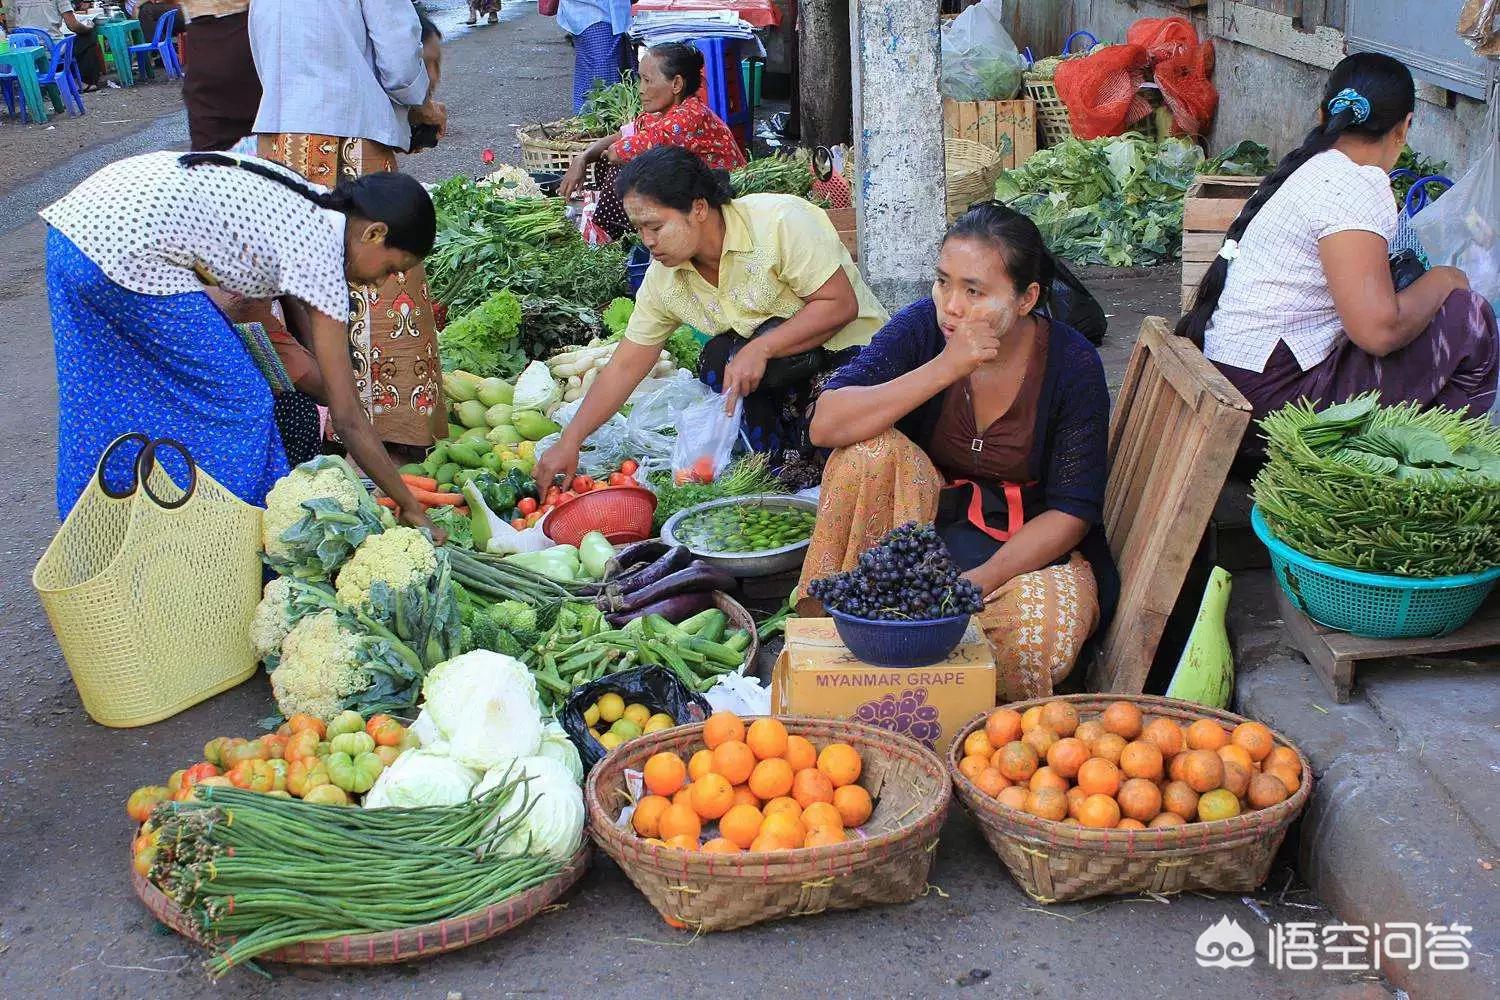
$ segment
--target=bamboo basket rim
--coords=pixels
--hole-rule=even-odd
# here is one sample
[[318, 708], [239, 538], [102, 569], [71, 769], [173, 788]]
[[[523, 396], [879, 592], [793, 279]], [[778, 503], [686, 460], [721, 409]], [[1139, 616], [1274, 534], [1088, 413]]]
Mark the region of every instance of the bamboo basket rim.
[[950, 776], [977, 820], [1003, 833], [1038, 844], [1094, 851], [1098, 853], [1131, 856], [1143, 853], [1199, 852], [1261, 839], [1267, 832], [1287, 826], [1302, 810], [1310, 796], [1313, 783], [1312, 767], [1303, 753], [1281, 733], [1267, 726], [1276, 744], [1294, 750], [1302, 767], [1303, 779], [1297, 790], [1277, 805], [1222, 820], [1189, 823], [1182, 826], [1142, 830], [1100, 830], [1040, 818], [1003, 806], [959, 771], [958, 764], [964, 740], [984, 723], [990, 712], [1006, 707], [1018, 711], [1060, 700], [1070, 703], [1082, 713], [1086, 709], [1100, 711], [1109, 704], [1121, 700], [1137, 705], [1144, 715], [1193, 720], [1208, 718], [1237, 725], [1254, 719], [1187, 701], [1151, 695], [1086, 693], [1045, 697], [1005, 704], [976, 716], [960, 729], [946, 753]]
[[856, 740], [864, 747], [920, 765], [934, 781], [934, 796], [919, 815], [882, 834], [822, 847], [729, 854], [709, 854], [649, 844], [628, 828], [616, 827], [614, 820], [625, 805], [605, 806], [600, 793], [601, 775], [621, 775], [628, 767], [640, 765], [654, 753], [700, 742], [705, 723], [675, 727], [632, 740], [597, 764], [586, 779], [585, 794], [590, 835], [617, 861], [641, 865], [666, 874], [705, 877], [748, 877], [763, 882], [775, 875], [789, 877], [809, 873], [832, 874], [868, 863], [883, 861], [920, 847], [919, 842], [929, 831], [934, 836], [944, 820], [953, 792], [939, 756], [909, 737], [857, 721], [797, 716], [746, 716], [746, 722], [762, 717], [773, 717], [784, 724], [791, 735], [836, 736], [847, 743]]
[[517, 128], [516, 134], [518, 141], [522, 144], [553, 152], [570, 152], [586, 148], [602, 136], [589, 139], [567, 140], [551, 138], [544, 133], [546, 129], [562, 125], [566, 119], [547, 123], [537, 123]]
[[753, 615], [741, 604], [728, 594], [722, 591], [713, 591], [714, 606], [724, 613], [731, 626], [746, 631], [749, 636], [749, 640], [744, 659], [739, 670], [740, 676], [751, 676], [755, 673], [760, 647], [758, 630]]
[[1003, 159], [998, 151], [978, 142], [958, 137], [944, 137], [945, 163], [949, 174], [969, 172], [977, 173], [1003, 165]]
[[[408, 962], [456, 950], [501, 936], [532, 919], [574, 886], [588, 869], [591, 858], [591, 843], [585, 835], [578, 850], [555, 876], [521, 893], [473, 911], [437, 921], [392, 930], [317, 939], [279, 949], [257, 956], [256, 960], [298, 965], [355, 966]], [[156, 919], [184, 937], [205, 948], [211, 947], [204, 933], [181, 907], [145, 876], [131, 870], [131, 886], [146, 909]], [[401, 950], [402, 938], [416, 936], [419, 945], [408, 953]], [[487, 927], [476, 934], [470, 929], [470, 922], [485, 919]]]

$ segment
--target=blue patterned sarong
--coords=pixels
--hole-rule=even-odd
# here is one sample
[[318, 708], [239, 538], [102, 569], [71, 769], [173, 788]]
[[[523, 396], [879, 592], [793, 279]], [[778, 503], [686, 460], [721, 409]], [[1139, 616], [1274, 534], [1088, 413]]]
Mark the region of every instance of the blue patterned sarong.
[[611, 25], [603, 20], [591, 25], [575, 38], [575, 65], [573, 83], [574, 113], [581, 112], [589, 92], [596, 81], [612, 84], [620, 81], [622, 72], [625, 67], [627, 36], [614, 34]]
[[[152, 296], [129, 291], [114, 282], [61, 232], [48, 228], [47, 281], [55, 347], [58, 388], [58, 463], [56, 497], [60, 517], [65, 517], [94, 474], [100, 455], [117, 436], [132, 431], [179, 440], [202, 468], [243, 501], [262, 506], [270, 486], [289, 469], [273, 416], [271, 389], [227, 318], [204, 293]], [[162, 452], [161, 462], [180, 484], [186, 482], [171, 453]], [[124, 460], [108, 469], [110, 482], [122, 486]]]

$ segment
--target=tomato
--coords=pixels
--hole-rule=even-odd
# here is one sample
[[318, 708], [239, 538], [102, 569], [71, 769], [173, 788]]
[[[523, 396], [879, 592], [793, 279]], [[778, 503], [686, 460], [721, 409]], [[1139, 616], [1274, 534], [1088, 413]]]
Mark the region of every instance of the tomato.
[[205, 762], [200, 762], [187, 769], [183, 777], [183, 784], [195, 783], [203, 778], [221, 775], [220, 769], [212, 764]]
[[274, 759], [266, 763], [272, 772], [273, 778], [272, 791], [284, 792], [289, 768], [286, 761], [279, 759]]
[[526, 526], [529, 527], [534, 526], [544, 515], [545, 511], [539, 511], [529, 515], [526, 519]]
[[270, 791], [275, 785], [277, 775], [270, 762], [263, 760], [244, 760], [234, 766], [228, 776], [230, 782], [235, 787], [256, 792]]
[[530, 497], [524, 497], [517, 503], [517, 508], [523, 517], [529, 515], [538, 509], [538, 501]]
[[705, 455], [699, 458], [693, 465], [692, 470], [702, 484], [713, 483], [715, 471], [713, 457]]
[[687, 470], [677, 470], [674, 475], [674, 484], [680, 486], [688, 484], [692, 481], [692, 474]]
[[286, 724], [293, 734], [308, 730], [316, 731], [318, 738], [322, 739], [326, 732], [326, 726], [323, 721], [306, 713], [295, 713], [288, 719]]
[[572, 485], [573, 492], [578, 493], [582, 493], [590, 491], [593, 487], [594, 480], [590, 477], [581, 475], [574, 478]]
[[381, 761], [384, 766], [388, 767], [393, 764], [404, 750], [399, 746], [377, 746], [374, 753]]
[[152, 811], [157, 804], [168, 799], [172, 793], [164, 786], [142, 786], [134, 791], [127, 800], [126, 810], [131, 819], [139, 823], [144, 823], [150, 816]]
[[132, 866], [134, 871], [143, 877], [148, 877], [157, 859], [158, 850], [154, 845], [134, 854], [132, 860]]
[[221, 751], [221, 766], [231, 768], [244, 760], [262, 760], [269, 759], [269, 747], [262, 740], [258, 739], [253, 741], [237, 740], [230, 740]]
[[182, 783], [187, 769], [178, 769], [172, 773], [168, 780], [167, 786], [169, 793], [175, 795]]
[[216, 765], [221, 764], [223, 760], [222, 755], [225, 748], [229, 741], [228, 737], [216, 737], [205, 744], [203, 751], [203, 759]]
[[523, 530], [527, 527], [525, 517], [518, 517], [509, 522], [511, 527], [516, 530]]
[[619, 471], [626, 476], [633, 476], [635, 472], [639, 469], [638, 463], [631, 459], [625, 459], [620, 466]]
[[298, 760], [315, 756], [319, 739], [318, 734], [315, 730], [307, 729], [295, 733], [287, 742], [281, 757], [289, 764]]
[[261, 737], [261, 742], [266, 752], [266, 759], [274, 760], [283, 758], [288, 736], [279, 735], [279, 730], [277, 734], [271, 734]]
[[305, 797], [308, 791], [320, 785], [329, 784], [328, 772], [322, 761], [316, 758], [303, 758], [294, 762], [289, 766], [284, 787], [294, 796]]
[[290, 736], [293, 731], [290, 727], [289, 722], [285, 722], [275, 730], [275, 735], [285, 738]]
[[625, 485], [628, 478], [624, 473], [618, 472], [614, 472], [608, 478], [608, 485], [613, 487]]
[[639, 487], [640, 485], [638, 481], [633, 476], [627, 476], [621, 485], [632, 487]]
[[405, 732], [405, 728], [397, 720], [386, 714], [375, 714], [367, 721], [365, 731], [374, 741], [377, 746], [395, 746], [399, 744]]
[[571, 491], [564, 492], [558, 499], [558, 507], [562, 506], [571, 501], [577, 498], [577, 494], [570, 490]]

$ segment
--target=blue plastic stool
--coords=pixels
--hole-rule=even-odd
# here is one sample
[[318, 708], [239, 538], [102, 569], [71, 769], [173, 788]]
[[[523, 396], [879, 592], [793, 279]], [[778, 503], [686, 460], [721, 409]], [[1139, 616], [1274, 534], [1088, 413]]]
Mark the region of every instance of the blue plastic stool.
[[40, 86], [56, 88], [54, 107], [60, 113], [63, 109], [59, 102], [65, 102], [70, 105], [74, 114], [79, 115], [85, 114], [82, 98], [82, 87], [81, 78], [74, 56], [75, 36], [69, 35], [56, 42], [52, 50], [49, 71], [37, 75]]
[[749, 147], [753, 113], [745, 92], [738, 55], [741, 40], [718, 37], [692, 39], [693, 43], [703, 55], [705, 63], [704, 71], [708, 89], [708, 105], [733, 132], [738, 132], [745, 148]]
[[152, 40], [145, 44], [128, 46], [128, 53], [135, 58], [140, 75], [149, 79], [154, 78], [150, 57], [154, 53], [160, 58], [169, 79], [179, 79], [184, 75], [178, 61], [172, 34], [179, 11], [174, 8], [167, 11], [157, 22]]

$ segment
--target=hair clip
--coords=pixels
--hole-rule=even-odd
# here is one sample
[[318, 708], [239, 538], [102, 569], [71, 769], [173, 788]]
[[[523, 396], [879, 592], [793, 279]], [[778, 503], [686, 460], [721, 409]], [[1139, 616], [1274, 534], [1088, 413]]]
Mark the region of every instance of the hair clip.
[[1226, 239], [1217, 254], [1218, 257], [1228, 261], [1233, 261], [1237, 259], [1239, 255], [1239, 246], [1238, 241], [1231, 239]]
[[1344, 88], [1328, 102], [1327, 109], [1330, 115], [1336, 115], [1346, 110], [1352, 111], [1354, 124], [1361, 124], [1368, 120], [1371, 114], [1371, 106], [1369, 101], [1357, 91], [1351, 88]]

